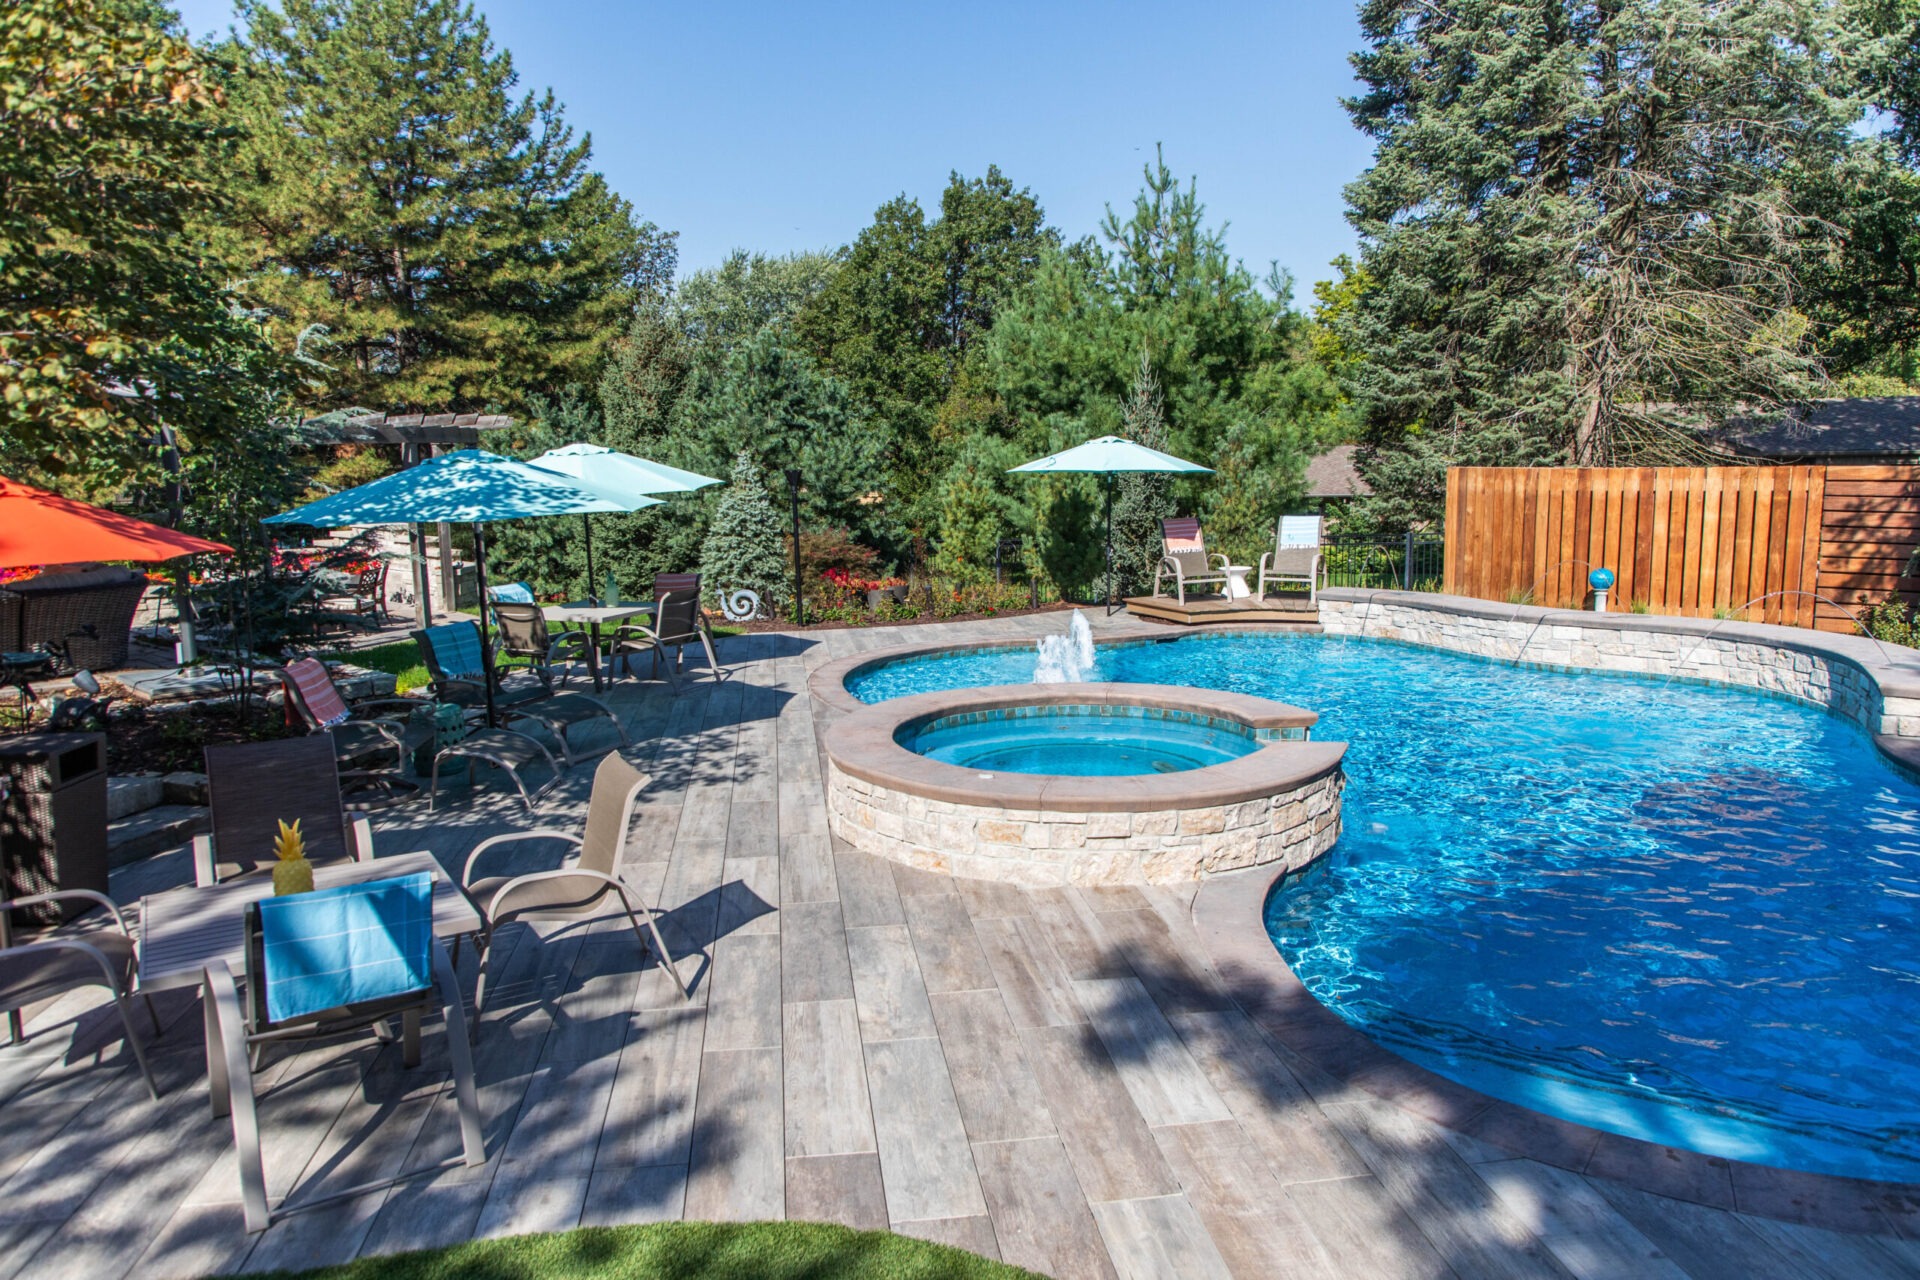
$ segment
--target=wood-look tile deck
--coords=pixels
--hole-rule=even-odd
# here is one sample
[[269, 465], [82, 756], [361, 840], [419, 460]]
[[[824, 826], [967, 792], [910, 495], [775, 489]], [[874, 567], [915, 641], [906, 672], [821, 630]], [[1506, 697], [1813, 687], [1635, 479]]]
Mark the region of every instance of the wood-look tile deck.
[[[817, 737], [832, 713], [807, 697], [806, 674], [823, 661], [883, 645], [1027, 636], [1061, 625], [1047, 617], [906, 629], [740, 637], [722, 643], [730, 680], [683, 690], [626, 681], [612, 694], [652, 780], [637, 819], [625, 878], [666, 910], [665, 929], [695, 990], [686, 1003], [620, 924], [504, 931], [476, 1059], [491, 1159], [283, 1220], [257, 1239], [242, 1233], [229, 1131], [208, 1112], [197, 999], [175, 991], [159, 1001], [166, 1032], [151, 1050], [166, 1093], [148, 1100], [108, 1015], [87, 995], [38, 1010], [28, 1043], [0, 1050], [0, 1277], [85, 1274], [94, 1280], [305, 1266], [480, 1236], [623, 1222], [800, 1217], [897, 1230], [966, 1247], [1060, 1277], [1803, 1277], [1920, 1275], [1920, 1241], [1810, 1229], [1669, 1198], [1516, 1157], [1331, 1081], [1248, 1018], [1198, 950], [1187, 897], [1167, 890], [1016, 890], [918, 875], [857, 853], [828, 836]], [[262, 1120], [273, 1189], [347, 1186], [441, 1161], [459, 1142], [436, 1034], [420, 1070], [402, 1070], [394, 1048], [359, 1039], [269, 1060]], [[531, 823], [499, 788], [381, 816], [378, 847], [431, 850], [454, 872], [473, 843], [492, 831], [578, 821], [592, 770], [576, 768]], [[121, 900], [191, 878], [181, 852], [117, 872]]]

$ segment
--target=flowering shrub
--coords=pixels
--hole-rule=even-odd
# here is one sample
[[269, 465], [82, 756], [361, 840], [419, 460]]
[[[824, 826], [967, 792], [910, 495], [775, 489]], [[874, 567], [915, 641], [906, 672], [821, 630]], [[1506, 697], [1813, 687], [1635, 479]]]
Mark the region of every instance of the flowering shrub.
[[875, 590], [884, 590], [907, 585], [905, 579], [897, 577], [867, 578], [855, 575], [843, 568], [828, 568], [821, 576], [828, 583], [846, 592], [859, 593]]

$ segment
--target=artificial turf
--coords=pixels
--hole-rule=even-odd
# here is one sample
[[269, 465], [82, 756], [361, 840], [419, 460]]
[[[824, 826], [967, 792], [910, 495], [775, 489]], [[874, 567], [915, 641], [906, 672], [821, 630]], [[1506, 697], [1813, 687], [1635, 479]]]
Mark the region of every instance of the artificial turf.
[[670, 1222], [472, 1241], [440, 1249], [364, 1258], [339, 1266], [272, 1274], [304, 1280], [724, 1280], [991, 1280], [1042, 1280], [1033, 1273], [944, 1245], [882, 1231], [857, 1231], [834, 1225], [798, 1222], [717, 1223]]

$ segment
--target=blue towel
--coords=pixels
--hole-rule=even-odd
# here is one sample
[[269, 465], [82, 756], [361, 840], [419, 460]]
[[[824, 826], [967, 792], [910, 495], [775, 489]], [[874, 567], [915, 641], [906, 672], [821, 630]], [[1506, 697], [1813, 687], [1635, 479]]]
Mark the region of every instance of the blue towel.
[[493, 601], [515, 603], [535, 603], [535, 598], [529, 585], [523, 582], [513, 582], [490, 588], [489, 595]]
[[274, 1025], [345, 1005], [377, 1000], [424, 990], [431, 982], [432, 876], [423, 872], [392, 879], [264, 899], [259, 904], [267, 1017]]
[[435, 659], [442, 672], [450, 679], [484, 680], [484, 665], [478, 626], [470, 622], [452, 622], [428, 628], [423, 633], [432, 648]]

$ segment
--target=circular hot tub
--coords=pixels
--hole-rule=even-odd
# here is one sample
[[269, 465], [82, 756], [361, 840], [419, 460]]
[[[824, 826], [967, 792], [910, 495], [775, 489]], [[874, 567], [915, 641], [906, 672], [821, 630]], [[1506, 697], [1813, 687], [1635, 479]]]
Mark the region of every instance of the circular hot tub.
[[835, 832], [857, 848], [923, 869], [1030, 885], [1180, 882], [1256, 865], [1277, 864], [1296, 870], [1327, 851], [1338, 835], [1342, 744], [1311, 741], [1314, 712], [1276, 702], [1223, 692], [1134, 684], [1028, 685], [942, 691], [862, 707], [836, 722], [826, 735], [830, 821]]

